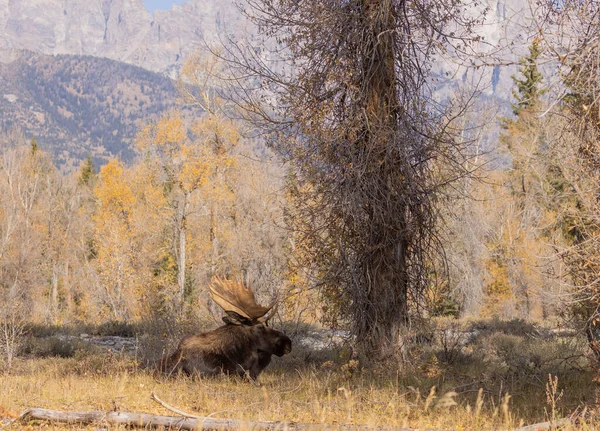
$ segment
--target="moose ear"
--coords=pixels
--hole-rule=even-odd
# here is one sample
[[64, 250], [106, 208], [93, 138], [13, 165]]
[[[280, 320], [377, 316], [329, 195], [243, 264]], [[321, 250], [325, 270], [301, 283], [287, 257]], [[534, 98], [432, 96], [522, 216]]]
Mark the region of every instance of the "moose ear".
[[228, 325], [247, 326], [252, 326], [252, 321], [249, 319], [233, 311], [226, 311], [227, 316], [222, 317], [223, 322]]

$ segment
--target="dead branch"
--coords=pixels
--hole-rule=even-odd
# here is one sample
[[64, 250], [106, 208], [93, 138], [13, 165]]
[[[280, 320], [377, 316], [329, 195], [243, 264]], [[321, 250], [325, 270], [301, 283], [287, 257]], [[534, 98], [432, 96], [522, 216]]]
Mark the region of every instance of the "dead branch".
[[202, 419], [202, 417], [189, 413], [169, 405], [163, 401], [154, 393], [151, 394], [151, 399], [155, 401], [168, 410], [169, 410], [182, 416], [187, 418], [191, 418]]

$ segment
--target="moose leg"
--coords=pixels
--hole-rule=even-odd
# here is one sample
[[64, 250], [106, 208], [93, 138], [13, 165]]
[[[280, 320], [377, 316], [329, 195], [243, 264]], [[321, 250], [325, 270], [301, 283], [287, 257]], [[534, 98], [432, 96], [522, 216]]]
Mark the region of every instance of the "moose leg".
[[247, 374], [250, 379], [254, 381], [258, 378], [259, 375], [264, 369], [271, 361], [271, 354], [263, 351], [259, 350], [253, 357], [248, 369]]
[[271, 362], [272, 354], [264, 351], [259, 350], [258, 353], [258, 358], [257, 365], [258, 369], [257, 373], [261, 373], [270, 363]]
[[239, 376], [244, 377], [253, 382], [255, 382], [257, 377], [260, 373], [259, 362], [259, 354], [255, 351], [250, 353], [243, 363], [237, 364], [237, 370]]

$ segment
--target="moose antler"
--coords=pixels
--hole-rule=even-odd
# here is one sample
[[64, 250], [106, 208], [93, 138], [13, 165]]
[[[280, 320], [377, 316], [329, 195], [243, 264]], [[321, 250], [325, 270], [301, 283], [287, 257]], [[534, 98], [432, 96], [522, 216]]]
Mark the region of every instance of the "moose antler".
[[246, 287], [242, 281], [224, 280], [218, 277], [214, 277], [209, 286], [211, 296], [215, 303], [221, 307], [226, 312], [231, 311], [250, 320], [255, 323], [268, 321], [274, 314], [274, 307], [277, 301], [277, 297], [270, 306], [266, 307], [257, 304], [254, 294], [250, 284]]

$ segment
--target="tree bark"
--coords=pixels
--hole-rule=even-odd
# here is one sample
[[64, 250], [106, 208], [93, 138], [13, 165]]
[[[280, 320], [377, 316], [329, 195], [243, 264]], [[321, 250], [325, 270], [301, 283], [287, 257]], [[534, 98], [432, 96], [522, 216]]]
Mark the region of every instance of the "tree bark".
[[397, 96], [397, 79], [395, 65], [394, 32], [396, 28], [394, 6], [390, 0], [362, 0], [363, 25], [368, 35], [365, 42], [368, 55], [364, 55], [361, 73], [364, 92], [359, 98], [359, 102], [364, 104], [364, 125], [362, 146], [370, 153], [379, 155], [367, 161], [371, 174], [362, 180], [368, 181], [374, 197], [368, 204], [368, 221], [367, 252], [363, 255], [362, 276], [367, 285], [362, 287], [367, 293], [356, 291], [353, 300], [354, 314], [365, 316], [355, 322], [354, 331], [359, 341], [368, 340], [368, 349], [375, 348], [384, 351], [398, 342], [399, 328], [408, 322], [408, 293], [410, 278], [408, 271], [408, 251], [413, 233], [409, 224], [409, 212], [404, 201], [407, 188], [406, 180], [408, 169], [402, 154], [403, 144], [399, 143], [399, 119], [400, 111]]
[[52, 279], [51, 296], [51, 303], [50, 316], [52, 324], [58, 324], [58, 299], [59, 295], [58, 293], [59, 277], [57, 263], [53, 263]]

